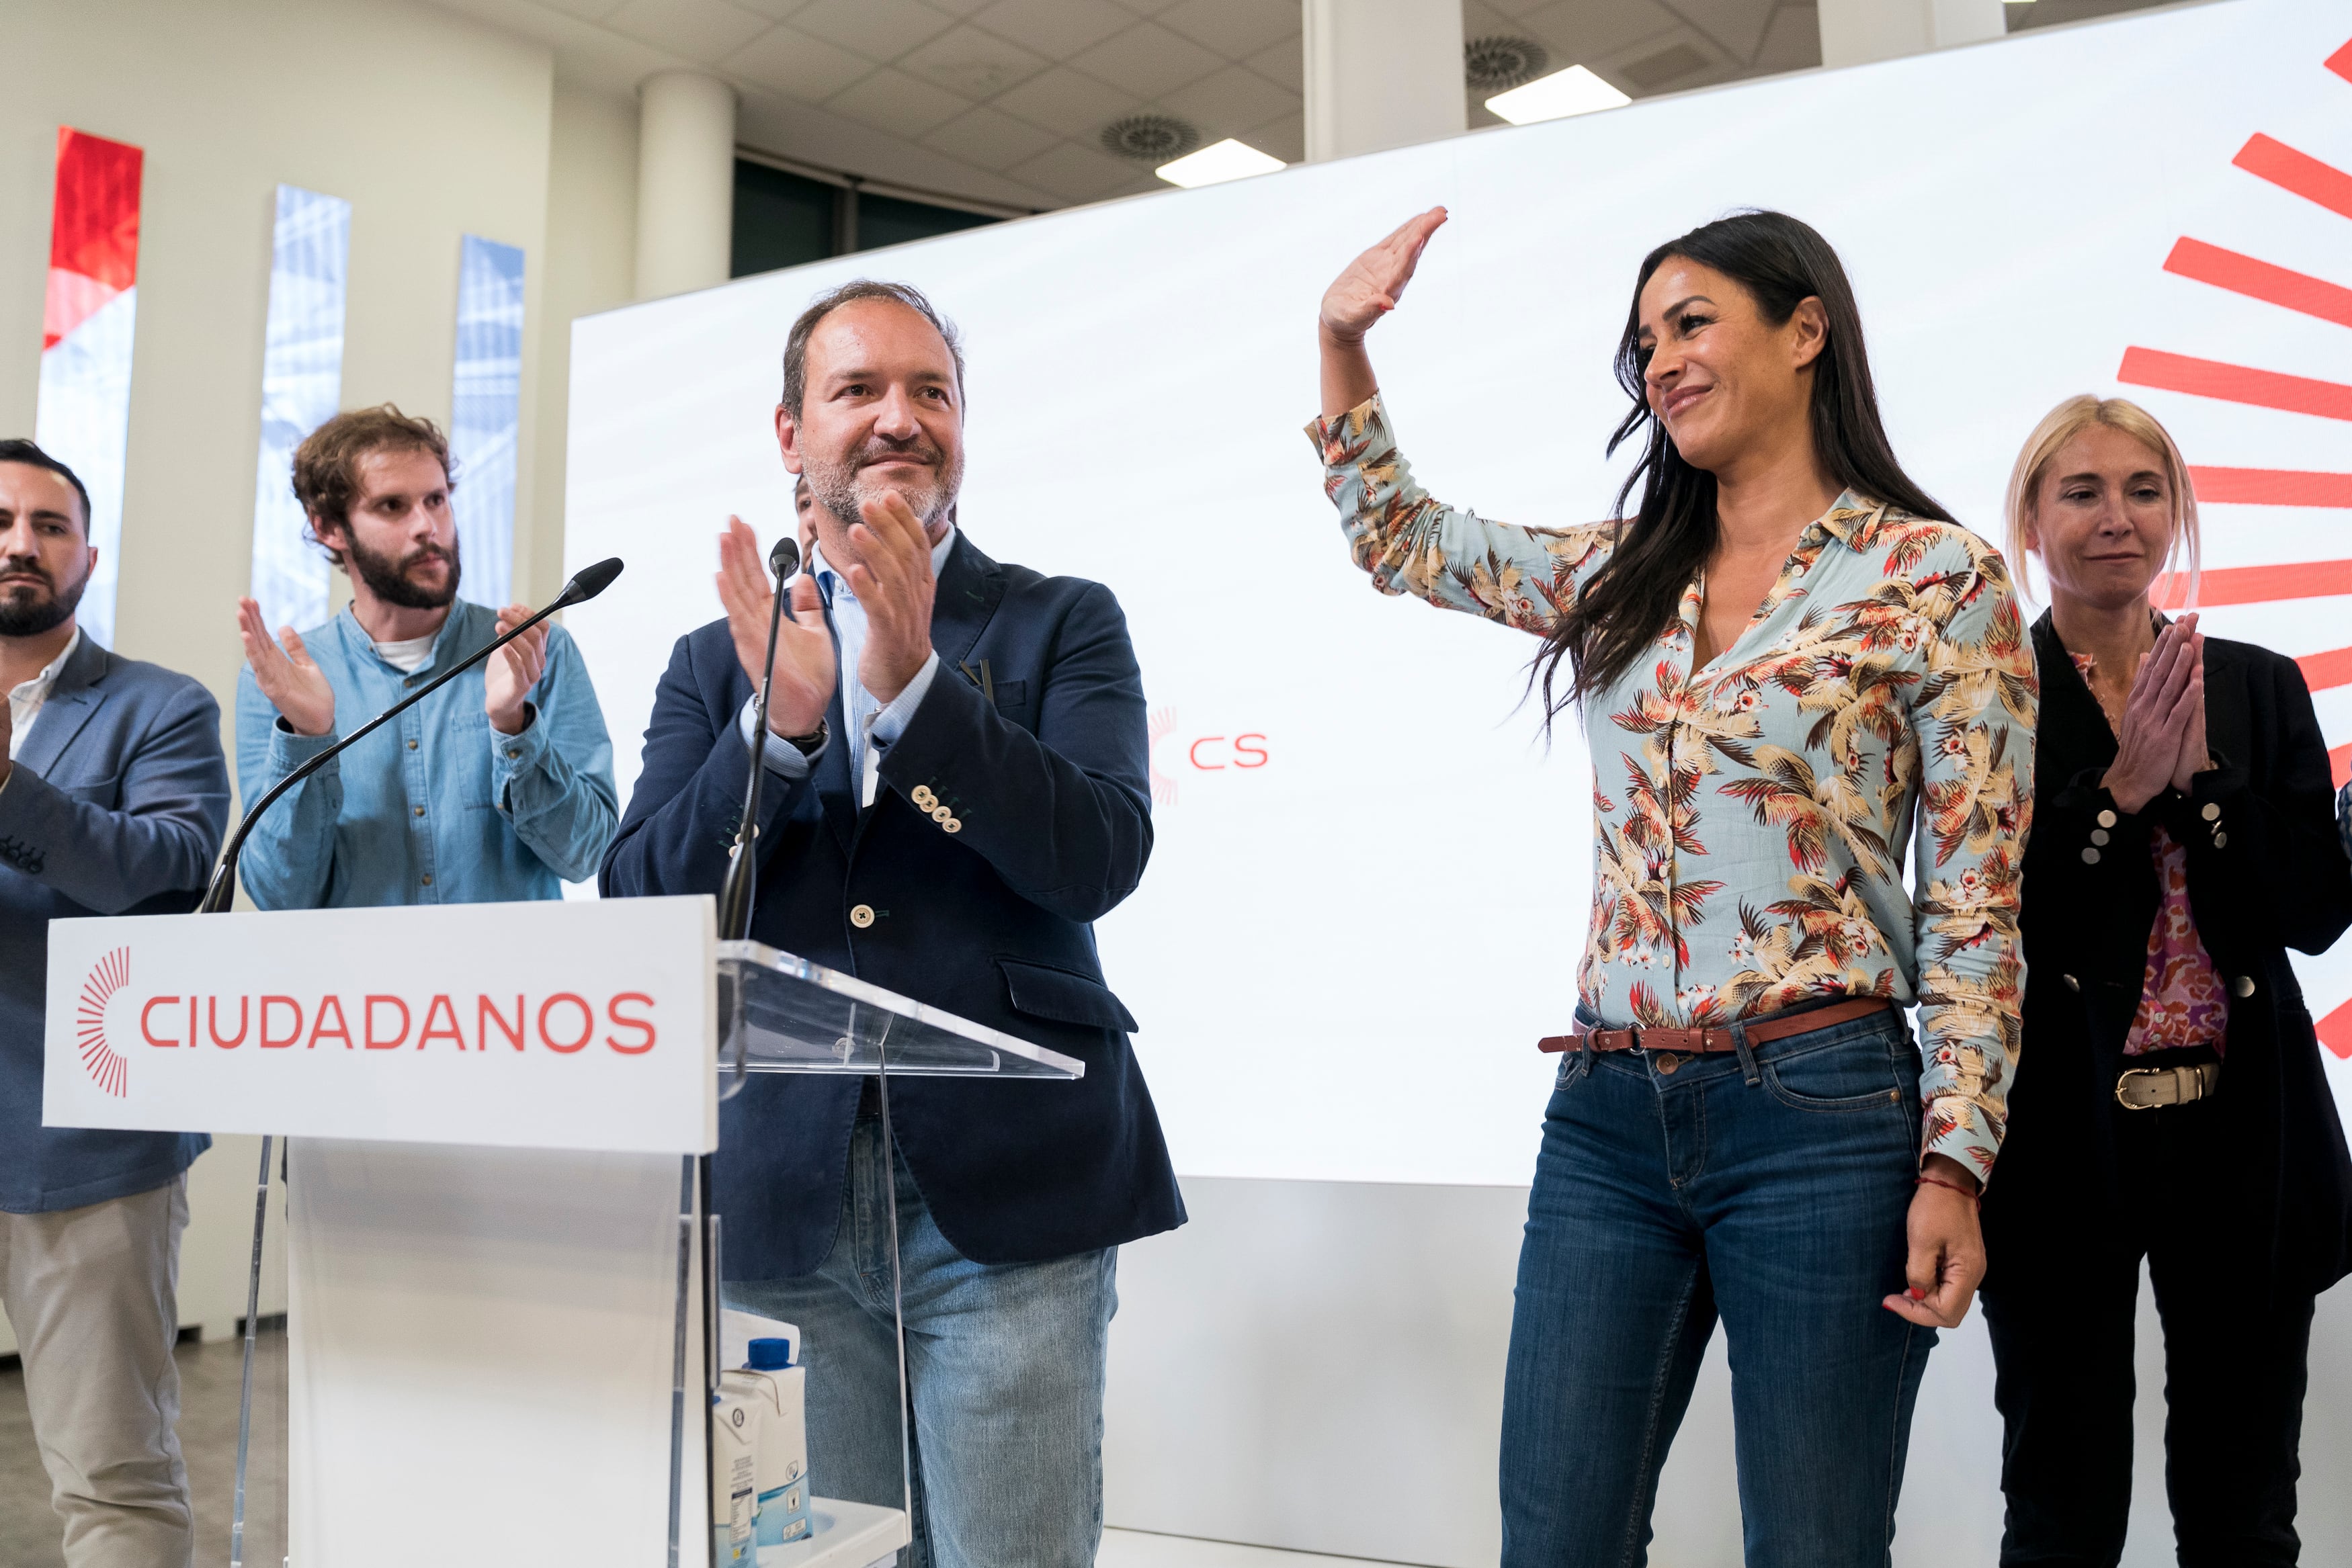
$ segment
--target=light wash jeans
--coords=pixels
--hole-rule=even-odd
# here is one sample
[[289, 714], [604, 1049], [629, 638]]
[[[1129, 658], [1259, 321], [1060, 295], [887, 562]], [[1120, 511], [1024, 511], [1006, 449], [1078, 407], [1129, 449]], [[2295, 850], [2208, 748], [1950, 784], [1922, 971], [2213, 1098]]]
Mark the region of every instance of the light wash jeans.
[[1889, 1012], [1731, 1054], [1674, 1057], [1644, 1051], [1569, 1056], [1548, 1109], [1519, 1266], [1506, 1384], [1501, 1461], [1504, 1568], [1635, 1568], [1645, 1562], [1657, 1483], [1719, 1312], [1727, 1334], [1747, 1568], [1886, 1568], [1914, 1403], [1935, 1334], [1884, 1310], [1882, 1298], [1905, 1289], [1906, 1225], [1919, 1156], [1921, 1058], [1899, 1016]]
[[1102, 1531], [1101, 1439], [1108, 1330], [1116, 1307], [1114, 1248], [1035, 1263], [988, 1266], [961, 1258], [940, 1231], [903, 1161], [887, 1158], [879, 1119], [863, 1118], [854, 1127], [841, 1223], [829, 1255], [814, 1273], [796, 1279], [729, 1283], [722, 1293], [728, 1306], [793, 1322], [804, 1335], [811, 1492], [894, 1508], [903, 1505], [898, 1354], [892, 1330], [889, 1197], [897, 1204], [913, 1431], [913, 1543], [905, 1568], [1090, 1568]]

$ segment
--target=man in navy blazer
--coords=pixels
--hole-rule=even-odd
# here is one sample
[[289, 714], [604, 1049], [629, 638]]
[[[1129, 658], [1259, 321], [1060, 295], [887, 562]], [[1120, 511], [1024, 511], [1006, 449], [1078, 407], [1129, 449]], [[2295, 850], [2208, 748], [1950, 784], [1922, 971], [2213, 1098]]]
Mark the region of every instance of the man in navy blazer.
[[174, 1430], [178, 1409], [175, 1279], [179, 1239], [187, 1220], [184, 1172], [209, 1142], [203, 1135], [47, 1128], [41, 1125], [48, 922], [57, 917], [189, 911], [198, 902], [226, 821], [229, 791], [215, 701], [195, 680], [108, 652], [78, 629], [74, 613], [98, 554], [88, 541], [89, 498], [78, 477], [31, 442], [0, 440], [0, 730], [8, 756], [0, 765], [0, 1300], [16, 1335], [34, 1428], [52, 1484], [69, 1568], [185, 1568], [194, 1543], [186, 1480]]
[[[1184, 1213], [1153, 1108], [1127, 1037], [1137, 1025], [1102, 979], [1090, 925], [1138, 886], [1151, 845], [1142, 683], [1118, 603], [1105, 586], [992, 561], [953, 526], [962, 461], [962, 358], [952, 329], [912, 287], [861, 280], [820, 298], [791, 329], [776, 424], [784, 463], [808, 483], [817, 542], [779, 638], [759, 833], [755, 938], [1085, 1061], [1076, 1082], [893, 1080], [895, 1152], [885, 1147], [872, 1080], [760, 1074], [723, 1109], [715, 1178], [730, 1304], [798, 1324], [805, 1340], [812, 1476], [824, 1494], [895, 1506], [901, 1497], [898, 1381], [887, 1251], [894, 1203], [904, 1276], [918, 1501], [912, 1564], [939, 1568], [1085, 1568], [1099, 1542], [1101, 1403], [1117, 1245], [1181, 1224]], [[601, 879], [607, 895], [715, 893], [723, 881], [745, 791], [772, 592], [751, 530], [730, 518], [719, 581], [728, 616], [681, 639], [659, 686], [638, 782]]]

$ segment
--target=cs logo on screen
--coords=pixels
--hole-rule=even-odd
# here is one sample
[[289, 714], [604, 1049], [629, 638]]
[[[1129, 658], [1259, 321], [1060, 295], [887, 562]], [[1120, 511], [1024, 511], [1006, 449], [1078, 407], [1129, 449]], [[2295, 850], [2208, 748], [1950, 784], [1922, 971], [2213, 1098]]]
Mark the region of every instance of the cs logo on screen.
[[1266, 767], [1271, 758], [1265, 734], [1253, 731], [1194, 733], [1180, 726], [1176, 708], [1168, 706], [1152, 711], [1149, 725], [1150, 750], [1150, 772], [1153, 803], [1159, 806], [1174, 805], [1179, 798], [1179, 781], [1185, 775], [1247, 773]]
[[109, 1042], [106, 1022], [107, 1003], [129, 982], [131, 956], [126, 946], [109, 952], [99, 960], [86, 978], [78, 1009], [78, 1048], [87, 1071], [103, 1092], [119, 1098], [127, 1096], [127, 1061]]

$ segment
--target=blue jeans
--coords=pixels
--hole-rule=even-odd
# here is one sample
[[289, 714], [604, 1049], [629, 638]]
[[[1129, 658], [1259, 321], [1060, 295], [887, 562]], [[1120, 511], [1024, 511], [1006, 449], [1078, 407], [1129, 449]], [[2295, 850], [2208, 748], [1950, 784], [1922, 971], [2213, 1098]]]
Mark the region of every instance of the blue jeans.
[[1090, 1568], [1102, 1530], [1101, 1438], [1108, 1329], [1116, 1306], [1114, 1248], [1035, 1263], [986, 1266], [962, 1259], [940, 1231], [904, 1163], [887, 1155], [879, 1120], [865, 1117], [854, 1128], [840, 1227], [828, 1257], [815, 1272], [796, 1279], [730, 1283], [721, 1293], [728, 1306], [793, 1322], [804, 1335], [810, 1477], [814, 1494], [897, 1508], [903, 1504], [898, 1351], [892, 1327], [889, 1201], [897, 1207], [913, 1432], [913, 1543], [906, 1568]]
[[1500, 1473], [1505, 1568], [1636, 1568], [1645, 1562], [1657, 1482], [1719, 1312], [1727, 1332], [1747, 1568], [1886, 1568], [1911, 1416], [1934, 1331], [1912, 1327], [1880, 1304], [1905, 1286], [1906, 1226], [1918, 1158], [1920, 1059], [1898, 1014], [1891, 1012], [1725, 1055], [1674, 1056], [1656, 1051], [1570, 1054], [1549, 1105], [1520, 1260], [1506, 1386]]

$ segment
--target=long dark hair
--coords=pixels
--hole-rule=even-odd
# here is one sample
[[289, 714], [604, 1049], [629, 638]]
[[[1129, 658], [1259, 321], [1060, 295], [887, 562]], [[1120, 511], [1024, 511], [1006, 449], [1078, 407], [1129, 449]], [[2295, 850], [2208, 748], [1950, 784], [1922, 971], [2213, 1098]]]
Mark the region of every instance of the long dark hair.
[[[1654, 249], [1643, 262], [1614, 362], [1617, 378], [1634, 403], [1608, 443], [1608, 454], [1646, 429], [1645, 452], [1618, 494], [1613, 509], [1619, 522], [1615, 549], [1558, 622], [1530, 672], [1540, 683], [1548, 726], [1562, 710], [1621, 680], [1677, 615], [1683, 592], [1715, 550], [1718, 536], [1716, 477], [1685, 462], [1647, 404], [1643, 379], [1646, 359], [1638, 345], [1640, 292], [1668, 257], [1681, 257], [1721, 272], [1747, 288], [1768, 324], [1784, 325], [1805, 298], [1819, 298], [1827, 317], [1827, 341], [1814, 363], [1810, 429], [1822, 465], [1837, 482], [1863, 497], [1921, 517], [1950, 522], [1949, 515], [1904, 474], [1891, 449], [1878, 413], [1857, 307], [1846, 275], [1832, 247], [1811, 225], [1775, 211], [1746, 211], [1712, 222]], [[1565, 695], [1554, 693], [1563, 658], [1573, 672]], [[1624, 505], [1638, 485], [1642, 497], [1637, 514], [1627, 519]]]

